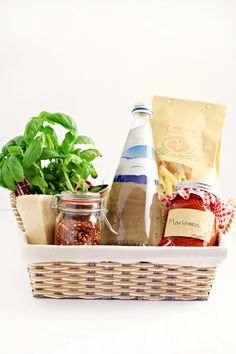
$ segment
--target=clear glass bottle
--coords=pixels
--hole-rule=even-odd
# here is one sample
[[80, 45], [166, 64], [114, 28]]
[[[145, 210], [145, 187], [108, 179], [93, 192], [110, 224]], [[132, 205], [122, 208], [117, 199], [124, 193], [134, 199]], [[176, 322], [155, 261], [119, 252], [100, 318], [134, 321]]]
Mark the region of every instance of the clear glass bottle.
[[102, 243], [107, 244], [134, 245], [140, 245], [157, 244], [157, 235], [155, 235], [155, 226], [153, 227], [152, 219], [155, 214], [152, 209], [158, 196], [157, 191], [157, 183], [158, 181], [154, 150], [152, 133], [149, 120], [152, 114], [151, 105], [140, 102], [136, 104], [132, 111], [134, 120], [128, 135], [118, 167], [114, 179], [109, 196], [107, 205], [108, 213], [108, 218], [113, 228], [118, 234], [116, 237], [105, 225], [103, 232]]

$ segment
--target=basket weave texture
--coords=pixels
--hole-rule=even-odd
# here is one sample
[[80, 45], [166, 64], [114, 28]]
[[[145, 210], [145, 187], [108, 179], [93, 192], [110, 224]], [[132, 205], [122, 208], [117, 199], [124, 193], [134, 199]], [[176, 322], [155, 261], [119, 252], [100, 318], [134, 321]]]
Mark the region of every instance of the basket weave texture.
[[[207, 300], [210, 293], [216, 269], [215, 267], [209, 268], [205, 268], [189, 266], [156, 264], [148, 262], [141, 262], [129, 264], [125, 264], [116, 262], [92, 262], [87, 263], [79, 262], [50, 262], [50, 258], [47, 262], [30, 263], [28, 267], [33, 296], [47, 298], [69, 298], [92, 299], [124, 299], [147, 300]], [[13, 192], [10, 197], [12, 208], [20, 230], [24, 231], [24, 227], [16, 204], [16, 198]]]
[[215, 268], [199, 268], [183, 266], [161, 265], [145, 262], [141, 262], [134, 264], [123, 264], [115, 262], [83, 263], [70, 262], [50, 263], [33, 263], [28, 266], [33, 295], [37, 297], [60, 298], [103, 299], [124, 299], [147, 300], [207, 300], [214, 278]]

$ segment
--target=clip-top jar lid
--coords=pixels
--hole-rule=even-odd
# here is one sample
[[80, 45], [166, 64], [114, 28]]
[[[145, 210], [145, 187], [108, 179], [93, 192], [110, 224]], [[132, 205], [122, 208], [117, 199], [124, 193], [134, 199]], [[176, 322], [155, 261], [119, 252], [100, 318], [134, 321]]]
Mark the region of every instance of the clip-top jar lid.
[[[118, 234], [113, 228], [106, 216], [108, 210], [104, 207], [103, 203], [104, 199], [101, 195], [100, 193], [86, 192], [79, 192], [63, 191], [60, 196], [61, 198], [62, 205], [57, 205], [57, 203], [51, 206], [61, 211], [75, 213], [81, 212], [84, 213], [94, 213], [99, 212], [101, 220], [103, 219], [110, 230], [110, 231], [116, 235]], [[78, 205], [80, 209], [74, 209], [67, 207], [63, 207], [63, 202], [65, 202], [69, 204], [74, 204], [78, 203]], [[90, 210], [89, 206], [91, 205], [93, 206]]]
[[82, 201], [94, 202], [98, 202], [101, 200], [101, 196], [99, 193], [85, 192], [78, 192], [65, 191], [61, 192], [61, 198], [62, 200], [79, 201], [84, 202]]
[[221, 194], [219, 189], [216, 187], [206, 183], [202, 182], [200, 182], [192, 180], [187, 180], [183, 181], [178, 184], [177, 183], [176, 190], [178, 190], [184, 188], [193, 188], [200, 189], [204, 191], [206, 191], [217, 196], [218, 196]]

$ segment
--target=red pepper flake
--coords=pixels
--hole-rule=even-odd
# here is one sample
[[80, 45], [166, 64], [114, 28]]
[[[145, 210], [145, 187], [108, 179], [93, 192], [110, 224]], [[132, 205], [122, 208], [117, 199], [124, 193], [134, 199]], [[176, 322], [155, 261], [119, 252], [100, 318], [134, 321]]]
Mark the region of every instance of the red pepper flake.
[[57, 222], [56, 226], [55, 235], [55, 243], [58, 245], [99, 245], [101, 236], [101, 228], [99, 223], [93, 223], [90, 221], [81, 221], [73, 219], [66, 220], [62, 219]]

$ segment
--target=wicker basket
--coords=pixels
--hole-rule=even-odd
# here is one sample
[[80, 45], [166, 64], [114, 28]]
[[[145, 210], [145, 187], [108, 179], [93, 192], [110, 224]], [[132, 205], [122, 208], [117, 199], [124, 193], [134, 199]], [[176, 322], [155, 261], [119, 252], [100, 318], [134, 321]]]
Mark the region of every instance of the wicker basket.
[[[217, 267], [227, 256], [227, 247], [224, 239], [229, 237], [223, 237], [219, 247], [139, 247], [105, 246], [67, 246], [43, 245], [29, 245], [23, 233], [22, 238], [22, 248], [24, 256], [28, 263], [28, 268], [33, 296], [47, 298], [109, 299], [159, 300], [208, 300]], [[20, 229], [24, 232], [23, 224], [17, 209], [15, 194], [11, 193], [11, 202], [13, 211]], [[229, 230], [233, 218], [225, 231]]]

